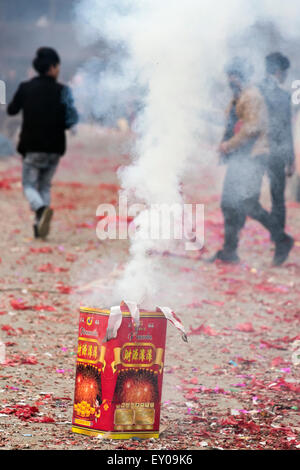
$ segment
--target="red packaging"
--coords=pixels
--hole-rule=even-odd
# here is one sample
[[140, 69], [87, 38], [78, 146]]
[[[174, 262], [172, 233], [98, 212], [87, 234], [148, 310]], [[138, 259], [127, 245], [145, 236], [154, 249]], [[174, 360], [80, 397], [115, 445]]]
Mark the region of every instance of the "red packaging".
[[72, 432], [90, 435], [106, 435], [110, 438], [117, 439], [128, 439], [134, 437], [147, 438], [159, 438], [160, 410], [167, 322], [167, 318], [178, 328], [182, 331], [186, 340], [182, 325], [169, 308], [157, 308], [157, 312], [140, 311], [135, 304], [128, 302], [120, 307], [113, 307], [109, 310], [86, 308], [80, 308], [79, 330]]

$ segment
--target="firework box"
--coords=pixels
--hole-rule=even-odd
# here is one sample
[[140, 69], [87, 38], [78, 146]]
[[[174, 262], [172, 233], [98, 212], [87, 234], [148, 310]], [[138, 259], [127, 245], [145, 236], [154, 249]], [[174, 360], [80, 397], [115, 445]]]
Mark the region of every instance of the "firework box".
[[100, 435], [114, 439], [129, 439], [133, 437], [148, 438], [159, 438], [160, 410], [167, 323], [169, 319], [182, 333], [186, 341], [186, 336], [182, 324], [170, 309], [161, 306], [152, 312], [141, 310], [131, 301], [109, 309], [81, 308], [80, 312], [74, 400], [72, 427], [72, 432], [95, 436]]

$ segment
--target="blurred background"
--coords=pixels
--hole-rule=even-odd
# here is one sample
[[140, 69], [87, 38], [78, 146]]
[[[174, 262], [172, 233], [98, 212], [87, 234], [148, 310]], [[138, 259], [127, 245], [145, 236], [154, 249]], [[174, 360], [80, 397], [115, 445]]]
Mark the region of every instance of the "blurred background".
[[[109, 51], [104, 41], [100, 40], [98, 44], [86, 47], [81, 46], [78, 42], [74, 25], [74, 0], [0, 0], [0, 79], [6, 82], [6, 97], [7, 103], [10, 101], [20, 82], [31, 78], [34, 74], [31, 65], [35, 52], [39, 47], [44, 46], [52, 47], [58, 50], [62, 60], [60, 81], [68, 83], [75, 74], [78, 67], [91, 57], [96, 55], [104, 60]], [[9, 138], [13, 138], [21, 116], [7, 120], [5, 106], [0, 106], [0, 130]]]
[[[107, 92], [101, 93], [102, 82], [99, 77], [105, 69], [113, 70], [118, 67], [120, 54], [102, 39], [90, 45], [84, 45], [78, 40], [74, 8], [78, 0], [0, 0], [0, 79], [6, 83], [6, 102], [10, 101], [20, 82], [31, 78], [34, 74], [31, 65], [35, 52], [41, 46], [53, 47], [59, 52], [62, 62], [60, 81], [72, 85], [81, 117], [81, 123], [92, 123], [96, 125], [128, 130], [131, 126], [141, 101], [139, 98], [142, 91], [135, 88], [129, 89], [120, 81], [119, 94]], [[292, 65], [286, 86], [291, 90], [291, 85], [294, 80], [300, 79], [300, 61], [298, 51], [299, 44], [297, 39], [292, 40], [287, 34], [285, 38], [272, 21], [255, 23], [228, 45], [234, 54], [242, 51], [255, 62], [258, 80], [263, 76], [264, 70], [263, 57], [271, 51], [279, 50], [290, 58]], [[226, 83], [218, 78], [215, 83], [210, 83], [214, 106], [202, 111], [204, 124], [203, 128], [208, 141], [215, 142], [219, 131], [223, 124], [224, 101], [228, 99], [226, 95]], [[15, 152], [13, 148], [17, 137], [21, 119], [20, 115], [13, 118], [7, 118], [5, 105], [0, 105], [0, 156]], [[297, 154], [300, 153], [300, 138], [298, 129], [300, 120], [300, 105], [294, 107], [295, 133], [295, 144], [297, 148]], [[300, 200], [300, 186], [297, 182], [295, 191], [299, 193], [296, 198]], [[300, 174], [300, 162], [298, 162], [298, 174]], [[94, 85], [98, 82], [99, 86]]]

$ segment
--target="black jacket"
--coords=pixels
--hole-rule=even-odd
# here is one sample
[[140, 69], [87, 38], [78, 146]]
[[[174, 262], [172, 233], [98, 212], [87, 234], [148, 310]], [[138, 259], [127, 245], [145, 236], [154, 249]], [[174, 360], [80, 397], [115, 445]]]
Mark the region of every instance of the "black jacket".
[[40, 152], [64, 154], [66, 149], [66, 143], [65, 130], [70, 128], [78, 122], [78, 114], [74, 106], [72, 95], [69, 88], [57, 82], [54, 78], [47, 76], [38, 76], [29, 81], [21, 83], [12, 101], [8, 106], [7, 111], [9, 115], [15, 115], [22, 111], [23, 115], [23, 120], [19, 143], [17, 148], [20, 154], [24, 155], [29, 152]]
[[289, 165], [293, 163], [295, 158], [294, 149], [292, 126], [291, 95], [288, 92], [284, 90], [277, 84], [276, 80], [271, 77], [266, 79], [259, 85], [263, 95], [268, 109], [269, 125], [269, 140], [271, 159], [270, 161], [275, 160], [284, 163], [285, 165]]

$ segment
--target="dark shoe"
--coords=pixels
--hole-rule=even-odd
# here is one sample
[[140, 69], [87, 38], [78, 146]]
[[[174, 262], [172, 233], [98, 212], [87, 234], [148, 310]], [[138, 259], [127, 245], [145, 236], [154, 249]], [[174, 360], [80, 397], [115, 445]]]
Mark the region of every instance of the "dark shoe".
[[38, 223], [40, 220], [43, 214], [43, 213], [47, 206], [43, 206], [41, 207], [35, 212], [36, 214], [36, 222]]
[[275, 254], [273, 260], [273, 266], [279, 266], [281, 265], [287, 260], [288, 256], [294, 245], [294, 240], [291, 236], [287, 235], [286, 235], [284, 239], [281, 241], [276, 243], [275, 250]]
[[214, 262], [217, 260], [223, 261], [223, 262], [232, 264], [236, 264], [240, 263], [240, 259], [235, 251], [233, 252], [227, 252], [224, 250], [219, 250], [215, 255], [207, 260], [207, 262], [213, 263]]
[[35, 239], [39, 238], [38, 227], [37, 223], [36, 225], [35, 223], [33, 226], [33, 231], [34, 237]]
[[41, 238], [46, 238], [49, 232], [50, 228], [50, 223], [53, 215], [53, 211], [50, 207], [45, 207], [42, 213], [38, 222], [38, 233]]

